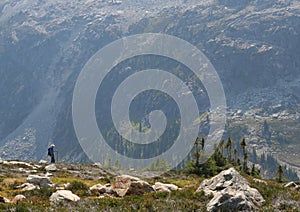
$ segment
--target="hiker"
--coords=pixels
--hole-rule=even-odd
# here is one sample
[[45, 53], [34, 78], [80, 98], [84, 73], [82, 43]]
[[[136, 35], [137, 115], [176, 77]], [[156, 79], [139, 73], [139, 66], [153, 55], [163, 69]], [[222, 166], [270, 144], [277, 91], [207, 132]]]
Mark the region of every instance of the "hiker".
[[58, 150], [54, 149], [55, 145], [53, 144], [51, 144], [48, 149], [48, 156], [52, 157], [51, 158], [51, 163], [55, 163], [55, 157], [54, 152], [58, 152]]

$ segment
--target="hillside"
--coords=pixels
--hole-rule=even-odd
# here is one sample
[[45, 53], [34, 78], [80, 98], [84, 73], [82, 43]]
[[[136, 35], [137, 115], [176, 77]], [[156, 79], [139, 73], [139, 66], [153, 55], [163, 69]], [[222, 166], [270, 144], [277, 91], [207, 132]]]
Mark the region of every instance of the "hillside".
[[[275, 210], [288, 211], [298, 211], [300, 199], [299, 187], [295, 184], [279, 183], [272, 180], [263, 180], [240, 174], [233, 169], [229, 169], [208, 180], [196, 175], [189, 174], [183, 171], [171, 171], [160, 176], [151, 177], [151, 172], [144, 172], [132, 170], [131, 175], [139, 174], [140, 179], [131, 176], [125, 175], [113, 168], [109, 169], [95, 165], [68, 164], [64, 163], [50, 165], [44, 162], [38, 163], [16, 161], [0, 161], [0, 211], [7, 211], [15, 210], [20, 211], [97, 211], [101, 210], [110, 211], [176, 211], [180, 210], [191, 211], [203, 211], [207, 209], [213, 211], [224, 206], [233, 210], [242, 209], [254, 210], [260, 204], [260, 211], [271, 211]], [[231, 206], [227, 205], [226, 201], [216, 199], [218, 195], [228, 194], [226, 198], [230, 198]], [[224, 188], [219, 187], [214, 194], [204, 195], [209, 190], [215, 187], [217, 183]], [[231, 194], [232, 189], [238, 189], [238, 195]], [[60, 192], [60, 197], [52, 194]], [[218, 201], [219, 205], [213, 202]], [[218, 194], [219, 190], [223, 192]]]
[[[237, 147], [244, 136], [248, 143], [248, 151], [255, 149], [257, 155], [270, 154], [282, 164], [300, 172], [299, 114], [300, 68], [299, 60], [300, 4], [298, 0], [266, 0], [262, 1], [248, 0], [213, 0], [209, 1], [187, 0], [125, 0], [118, 2], [90, 0], [86, 1], [73, 0], [69, 1], [57, 0], [51, 2], [35, 0], [29, 1], [5, 0], [0, 2], [0, 73], [1, 77], [0, 90], [0, 157], [6, 160], [21, 160], [38, 161], [46, 158], [46, 151], [49, 143], [55, 143], [60, 152], [60, 161], [91, 163], [90, 159], [86, 156], [78, 142], [74, 129], [72, 117], [72, 97], [77, 77], [88, 60], [102, 47], [122, 37], [146, 32], [163, 33], [176, 36], [189, 42], [200, 49], [208, 58], [214, 66], [222, 82], [225, 91], [227, 103], [227, 121], [223, 139], [231, 137]], [[142, 130], [150, 128], [148, 112], [159, 109], [170, 115], [171, 120], [177, 123], [179, 119], [173, 106], [167, 105], [168, 99], [161, 100], [158, 94], [144, 95], [137, 99], [131, 121]], [[96, 112], [97, 120], [109, 120], [101, 104], [110, 98], [109, 94], [122, 78], [121, 71], [134, 70], [133, 64], [122, 64], [116, 74], [111, 76], [106, 92], [96, 100]], [[140, 152], [139, 149], [126, 144], [118, 147], [120, 152], [126, 152], [135, 156], [156, 153], [169, 148], [177, 128], [172, 125], [174, 131], [169, 131], [164, 140], [166, 144]], [[209, 114], [209, 99], [200, 82], [189, 79], [188, 85], [200, 104], [202, 118]], [[149, 68], [145, 65], [179, 68], [164, 59], [149, 58], [144, 61], [137, 61], [140, 69]], [[119, 140], [119, 135], [114, 134], [110, 125], [105, 122], [103, 127], [112, 140]], [[203, 119], [203, 126], [198, 132], [207, 136], [209, 122]], [[272, 177], [267, 171], [264, 177]]]

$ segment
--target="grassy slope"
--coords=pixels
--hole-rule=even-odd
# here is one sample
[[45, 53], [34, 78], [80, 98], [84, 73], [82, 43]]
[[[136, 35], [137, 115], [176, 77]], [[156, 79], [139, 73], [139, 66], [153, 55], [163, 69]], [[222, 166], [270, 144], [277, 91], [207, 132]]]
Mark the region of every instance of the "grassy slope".
[[[184, 189], [174, 192], [170, 194], [165, 192], [159, 193], [152, 193], [141, 196], [127, 196], [123, 198], [99, 198], [98, 194], [93, 193], [88, 191], [88, 187], [100, 183], [104, 184], [108, 182], [113, 182], [113, 176], [109, 174], [103, 174], [102, 169], [87, 165], [80, 165], [80, 170], [74, 170], [76, 166], [69, 167], [66, 163], [60, 167], [68, 166], [68, 170], [59, 169], [61, 170], [53, 173], [52, 181], [58, 185], [69, 182], [73, 186], [69, 189], [81, 197], [81, 201], [76, 203], [68, 202], [64, 202], [56, 204], [50, 204], [49, 198], [55, 190], [49, 189], [43, 189], [32, 191], [20, 191], [14, 187], [26, 181], [26, 174], [21, 174], [17, 171], [8, 170], [9, 167], [1, 167], [0, 195], [11, 199], [18, 194], [22, 194], [26, 196], [26, 200], [17, 204], [12, 203], [8, 204], [0, 203], [0, 211], [54, 211], [83, 211], [170, 211], [204, 211], [206, 203], [210, 200], [211, 197], [207, 197], [202, 193], [195, 193], [200, 183], [204, 178], [194, 175], [190, 175], [182, 171], [172, 171], [158, 177], [147, 179], [145, 180], [153, 185], [156, 181], [175, 184]], [[267, 185], [254, 182], [252, 177], [244, 175], [253, 187], [257, 188], [266, 200], [266, 205], [260, 210], [265, 211], [273, 211], [274, 207], [290, 211], [297, 211], [292, 209], [300, 200], [300, 192], [287, 188], [283, 188], [283, 185], [271, 180], [266, 181]]]

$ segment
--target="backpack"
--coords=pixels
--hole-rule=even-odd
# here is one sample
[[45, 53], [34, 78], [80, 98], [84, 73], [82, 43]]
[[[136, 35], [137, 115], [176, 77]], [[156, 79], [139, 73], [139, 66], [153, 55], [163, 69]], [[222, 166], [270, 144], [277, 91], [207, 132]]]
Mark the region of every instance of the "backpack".
[[50, 148], [48, 148], [48, 156], [51, 156]]

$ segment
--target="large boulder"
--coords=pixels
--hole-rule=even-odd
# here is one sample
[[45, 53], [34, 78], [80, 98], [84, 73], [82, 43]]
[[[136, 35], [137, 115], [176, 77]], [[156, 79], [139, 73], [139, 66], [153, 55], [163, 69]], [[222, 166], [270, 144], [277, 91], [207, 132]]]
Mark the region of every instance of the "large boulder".
[[71, 192], [72, 191], [66, 190], [59, 190], [57, 191], [50, 196], [50, 200], [51, 202], [68, 201], [76, 202], [80, 200], [80, 197], [79, 197]]
[[53, 187], [53, 184], [49, 177], [45, 176], [33, 175], [29, 175], [27, 178], [27, 182], [32, 184], [37, 185], [41, 187], [47, 187], [45, 188]]
[[175, 191], [179, 189], [178, 186], [177, 186], [173, 184], [165, 184], [160, 182], [156, 182], [155, 185], [152, 186], [155, 191], [160, 192], [164, 192], [164, 191], [168, 192]]
[[223, 171], [216, 176], [208, 180], [204, 180], [200, 185], [196, 192], [204, 191], [206, 195], [213, 195], [213, 197], [207, 205], [207, 210], [210, 211], [254, 211], [259, 209], [265, 202], [264, 198], [261, 195], [255, 188], [251, 188], [248, 183], [246, 179], [241, 176], [234, 168], [230, 168], [230, 169]]
[[153, 192], [154, 190], [150, 184], [136, 177], [134, 177], [127, 175], [122, 175], [116, 177], [114, 185], [114, 190], [117, 192], [118, 196], [122, 197], [126, 195], [142, 195], [146, 193]]

